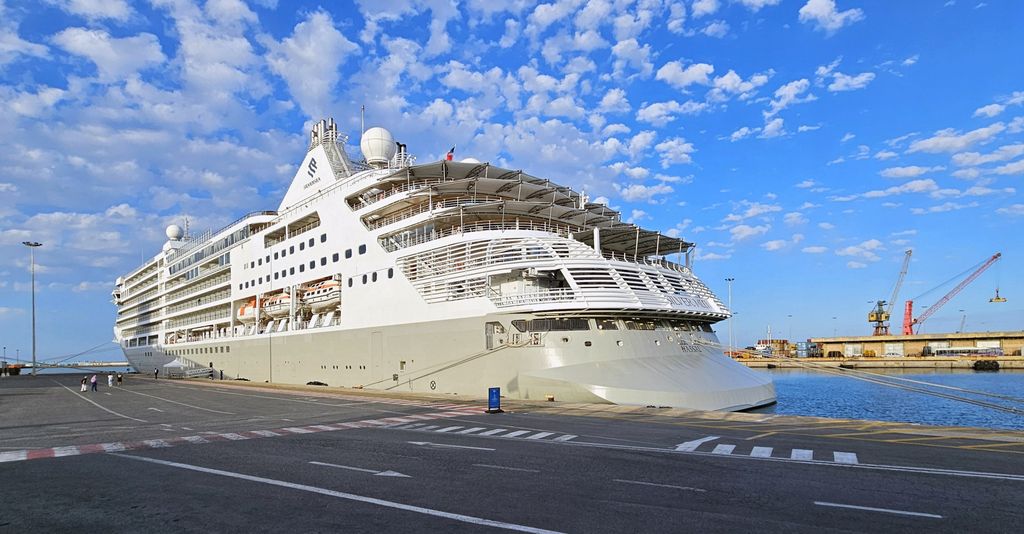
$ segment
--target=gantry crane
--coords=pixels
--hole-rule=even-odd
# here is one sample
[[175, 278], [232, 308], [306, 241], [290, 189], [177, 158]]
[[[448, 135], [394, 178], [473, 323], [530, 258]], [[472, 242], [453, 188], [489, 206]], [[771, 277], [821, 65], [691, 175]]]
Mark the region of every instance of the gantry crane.
[[900, 290], [907, 273], [912, 254], [912, 250], [906, 250], [902, 266], [891, 296], [888, 301], [880, 300], [876, 302], [876, 308], [868, 313], [868, 321], [874, 324], [873, 336], [889, 335], [889, 321], [892, 309], [896, 301]]
[[903, 325], [903, 335], [913, 335], [915, 324], [920, 330], [920, 325], [963, 289], [977, 278], [994, 263], [1000, 259], [1001, 253], [998, 252], [986, 260], [962, 281], [916, 319], [913, 318], [913, 300], [906, 300]]

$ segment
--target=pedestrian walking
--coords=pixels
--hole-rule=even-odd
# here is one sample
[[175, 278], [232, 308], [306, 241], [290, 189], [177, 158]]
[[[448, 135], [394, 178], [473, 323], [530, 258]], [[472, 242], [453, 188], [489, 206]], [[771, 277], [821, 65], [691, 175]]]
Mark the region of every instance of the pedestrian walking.
[[159, 368], [155, 368], [154, 371], [154, 379], [158, 379], [159, 372]]
[[120, 387], [123, 385], [123, 376], [121, 373], [117, 373], [117, 386]]
[[95, 374], [90, 378], [92, 392], [93, 391], [98, 391], [98, 380], [96, 375]]
[[80, 391], [82, 392], [86, 392], [87, 388], [88, 376], [86, 376], [81, 379], [80, 384], [81, 386]]
[[113, 383], [114, 377], [112, 373], [110, 373], [107, 375], [107, 379], [108, 387], [113, 387]]

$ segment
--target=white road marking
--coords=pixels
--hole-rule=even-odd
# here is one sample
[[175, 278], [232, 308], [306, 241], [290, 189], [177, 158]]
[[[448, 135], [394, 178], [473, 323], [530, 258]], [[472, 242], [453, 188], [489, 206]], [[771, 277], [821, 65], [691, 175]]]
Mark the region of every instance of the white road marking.
[[187, 427], [182, 427], [182, 430], [191, 431], [194, 429]]
[[706, 492], [707, 490], [699, 488], [690, 487], [655, 483], [641, 481], [637, 481], [618, 479], [614, 479], [614, 481], [622, 483], [641, 485], [670, 488], [697, 492]]
[[203, 444], [208, 443], [210, 441], [200, 436], [186, 436], [182, 438], [190, 443], [199, 444]]
[[379, 472], [376, 470], [368, 469], [329, 463], [314, 461], [309, 461], [310, 464], [330, 467], [348, 470], [361, 472], [373, 474], [377, 474]]
[[753, 447], [750, 456], [754, 457], [758, 457], [765, 458], [770, 457], [773, 450], [773, 448], [769, 447], [759, 447]]
[[251, 432], [266, 437], [274, 437], [279, 436], [282, 434], [268, 430], [256, 430]]
[[77, 395], [84, 400], [107, 412], [119, 417], [133, 420], [138, 422], [147, 423], [148, 421], [128, 416], [114, 411], [102, 406], [95, 402], [81, 395], [70, 388], [54, 380], [54, 382], [73, 394]]
[[18, 451], [0, 452], [0, 463], [9, 462], [19, 461], [23, 461], [27, 459], [27, 451], [25, 450]]
[[398, 426], [397, 426], [393, 428], [400, 429], [412, 429], [423, 426], [426, 424], [424, 423], [413, 423], [415, 424], [410, 424]]
[[562, 442], [569, 441], [579, 436], [575, 435], [566, 434], [557, 438], [554, 438], [552, 441]]
[[471, 524], [539, 534], [547, 534], [556, 532], [548, 530], [522, 525], [459, 514], [370, 497], [311, 486], [239, 473], [144, 457], [118, 454], [117, 456], [172, 467], [238, 479], [292, 489], [369, 504], [407, 511]]
[[539, 470], [513, 467], [495, 465], [487, 464], [473, 464], [474, 466], [479, 467], [504, 470], [526, 472], [539, 473]]
[[834, 458], [835, 462], [839, 463], [850, 464], [855, 464], [859, 463], [856, 453], [844, 452], [834, 452]]
[[490, 436], [501, 433], [506, 431], [506, 429], [502, 428], [498, 428], [500, 429], [495, 429], [484, 432], [477, 434], [479, 436]]
[[163, 410], [158, 409], [154, 407], [149, 407], [148, 410], [159, 412], [163, 413]]
[[554, 432], [541, 432], [534, 435], [523, 438], [532, 440], [537, 439], [542, 439], [546, 437], [550, 436], [554, 434]]
[[448, 427], [437, 430], [434, 432], [442, 433], [460, 429], [465, 428], [461, 426], [450, 426], [452, 427]]
[[112, 394], [108, 392], [104, 392], [105, 395], [112, 396]]
[[708, 436], [703, 438], [678, 444], [675, 448], [676, 451], [681, 451], [690, 452], [694, 451], [702, 444], [706, 442], [711, 441], [718, 439], [718, 436]]
[[288, 427], [282, 429], [282, 430], [298, 434], [313, 433], [314, 431], [305, 428], [299, 427]]
[[468, 434], [476, 432], [485, 429], [484, 427], [473, 427], [468, 429], [457, 432], [459, 434]]
[[844, 508], [893, 514], [920, 517], [940, 519], [944, 516], [934, 514], [919, 512], [872, 507], [835, 503], [815, 501], [814, 504], [820, 506]]
[[441, 426], [439, 425], [430, 425], [418, 429], [416, 430], [424, 431], [428, 431], [439, 428]]
[[312, 425], [308, 428], [312, 428], [324, 431], [329, 431], [338, 430], [334, 427], [329, 425]]
[[65, 446], [63, 447], [56, 447], [53, 449], [54, 453], [54, 457], [59, 457], [77, 455], [80, 453], [78, 446]]
[[735, 447], [735, 445], [729, 444], [718, 444], [712, 451], [713, 454], [727, 454], [725, 455], [731, 454]]
[[120, 442], [115, 442], [111, 443], [105, 443], [101, 445], [105, 452], [118, 452], [126, 450], [126, 447]]
[[797, 449], [793, 449], [791, 453], [791, 459], [796, 460], [813, 460], [813, 450]]
[[532, 431], [526, 430], [521, 430], [517, 431], [511, 432], [500, 437], [510, 438], [508, 437], [516, 437], [521, 436], [521, 435], [530, 433]]
[[167, 442], [161, 439], [153, 439], [149, 440], [144, 440], [143, 443], [152, 448], [165, 448], [171, 446]]
[[468, 446], [445, 444], [440, 443], [424, 442], [418, 442], [410, 441], [406, 443], [417, 445], [434, 447], [439, 448], [452, 448], [467, 449], [476, 450], [495, 451], [496, 449], [492, 448], [480, 447]]
[[251, 438], [249, 438], [236, 433], [224, 433], [220, 435], [230, 440], [246, 440]]
[[166, 402], [180, 405], [199, 410], [215, 413], [229, 415], [236, 415], [235, 413], [211, 409], [193, 405], [156, 396], [135, 391], [128, 389], [124, 389], [123, 391], [134, 394], [148, 397], [160, 400]]

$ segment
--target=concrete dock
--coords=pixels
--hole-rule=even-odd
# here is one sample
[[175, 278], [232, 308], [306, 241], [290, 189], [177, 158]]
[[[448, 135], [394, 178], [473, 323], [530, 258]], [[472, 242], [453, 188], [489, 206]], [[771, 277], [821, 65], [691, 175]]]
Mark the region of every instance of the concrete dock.
[[1017, 370], [1024, 369], [1024, 356], [994, 356], [982, 357], [866, 357], [834, 358], [742, 358], [735, 360], [751, 368], [810, 368], [817, 366], [832, 368], [843, 367], [858, 369], [961, 369], [968, 370], [973, 369], [976, 361], [994, 361], [998, 363], [1001, 370]]
[[78, 376], [3, 377], [0, 384], [0, 532], [60, 532], [93, 528], [111, 532], [340, 531], [382, 532], [515, 530], [528, 532], [847, 531], [965, 532], [1018, 530], [1024, 507], [1024, 432], [756, 414], [703, 412], [604, 405], [506, 401], [503, 414], [485, 414], [482, 400], [445, 396], [384, 394], [336, 388], [288, 387], [202, 380], [183, 382], [129, 376], [124, 386], [79, 393]]

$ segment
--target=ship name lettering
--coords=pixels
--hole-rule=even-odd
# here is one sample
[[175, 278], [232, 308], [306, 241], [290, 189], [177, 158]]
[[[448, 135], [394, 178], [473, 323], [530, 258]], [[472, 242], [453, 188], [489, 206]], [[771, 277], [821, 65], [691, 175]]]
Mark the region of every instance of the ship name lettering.
[[680, 305], [693, 307], [707, 309], [712, 309], [706, 299], [670, 295], [667, 297], [670, 303]]

